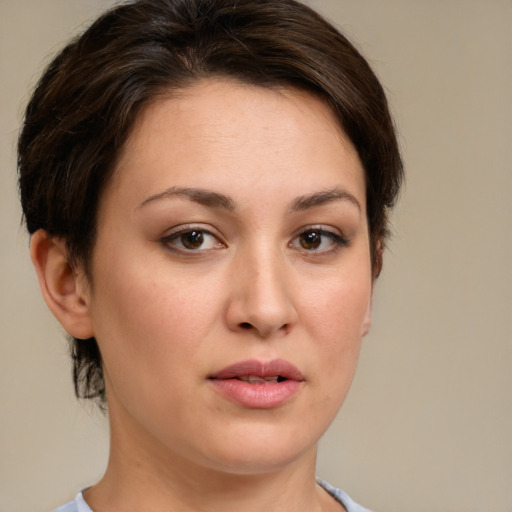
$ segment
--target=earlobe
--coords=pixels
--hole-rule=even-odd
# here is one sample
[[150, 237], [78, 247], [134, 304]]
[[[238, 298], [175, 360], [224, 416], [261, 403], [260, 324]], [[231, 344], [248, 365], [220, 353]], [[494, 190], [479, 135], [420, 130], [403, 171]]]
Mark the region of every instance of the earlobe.
[[62, 239], [51, 237], [45, 230], [38, 230], [32, 235], [30, 243], [30, 255], [36, 271], [43, 296], [47, 305], [54, 315], [70, 335], [80, 339], [86, 339], [94, 336], [91, 320], [85, 276], [76, 272], [68, 261], [66, 245]]
[[362, 337], [366, 336], [370, 330], [372, 321], [371, 319], [372, 305], [372, 300], [374, 299], [370, 299], [367, 311], [366, 310], [365, 316], [363, 320], [362, 327]]
[[384, 240], [381, 238], [376, 241], [372, 259], [372, 288], [371, 295], [368, 306], [362, 325], [362, 336], [364, 337], [370, 330], [372, 322], [372, 315], [374, 290], [376, 281], [380, 274], [382, 269], [384, 246], [385, 248]]

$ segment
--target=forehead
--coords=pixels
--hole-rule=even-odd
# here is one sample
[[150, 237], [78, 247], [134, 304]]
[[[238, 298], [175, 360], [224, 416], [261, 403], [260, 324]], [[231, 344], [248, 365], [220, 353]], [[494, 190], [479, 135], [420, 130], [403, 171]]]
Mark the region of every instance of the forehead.
[[310, 93], [292, 88], [267, 88], [226, 80], [203, 80], [187, 88], [158, 98], [143, 109], [121, 153], [113, 178], [112, 188], [118, 188], [127, 176], [140, 193], [151, 194], [175, 184], [195, 178], [204, 186], [215, 187], [220, 177], [226, 175], [236, 180], [243, 174], [244, 182], [251, 181], [256, 185], [270, 177], [274, 186], [283, 180], [303, 183], [303, 188], [316, 187], [317, 178], [327, 169], [333, 179], [344, 177], [358, 187], [364, 179], [362, 168], [355, 148], [342, 131], [334, 114], [323, 101]]

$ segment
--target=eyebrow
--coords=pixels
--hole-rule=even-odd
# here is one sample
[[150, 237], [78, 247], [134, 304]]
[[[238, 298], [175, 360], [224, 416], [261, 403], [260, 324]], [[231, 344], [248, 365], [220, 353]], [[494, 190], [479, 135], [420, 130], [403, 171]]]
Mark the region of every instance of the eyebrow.
[[346, 200], [354, 204], [361, 212], [362, 210], [361, 205], [354, 195], [344, 189], [336, 187], [336, 188], [331, 189], [297, 197], [291, 204], [290, 210], [294, 212], [302, 211], [329, 203], [335, 201]]
[[[235, 202], [229, 197], [223, 194], [204, 189], [172, 186], [164, 191], [150, 196], [141, 203], [138, 208], [141, 208], [149, 204], [159, 200], [180, 196], [187, 198], [192, 201], [210, 208], [221, 208], [231, 211], [235, 210]], [[291, 212], [298, 212], [323, 205], [331, 202], [343, 200], [349, 201], [362, 211], [359, 201], [350, 193], [344, 189], [336, 187], [336, 188], [300, 196], [293, 200], [289, 209]]]
[[166, 199], [177, 196], [186, 197], [192, 201], [211, 208], [222, 208], [228, 210], [235, 210], [235, 204], [233, 200], [227, 196], [219, 193], [207, 190], [195, 188], [181, 187], [173, 186], [160, 193], [152, 195], [143, 201], [139, 206], [139, 209], [149, 204], [162, 199]]

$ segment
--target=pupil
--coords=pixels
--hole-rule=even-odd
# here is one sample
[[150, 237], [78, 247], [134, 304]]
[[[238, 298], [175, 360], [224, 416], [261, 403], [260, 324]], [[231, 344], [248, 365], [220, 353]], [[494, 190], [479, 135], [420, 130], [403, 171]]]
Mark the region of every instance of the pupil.
[[194, 249], [198, 248], [202, 245], [203, 241], [203, 234], [198, 231], [192, 231], [181, 235], [181, 240], [184, 246], [189, 249]]
[[302, 247], [306, 249], [314, 249], [319, 247], [321, 242], [321, 236], [317, 232], [311, 231], [313, 232], [304, 233], [301, 237], [300, 242]]

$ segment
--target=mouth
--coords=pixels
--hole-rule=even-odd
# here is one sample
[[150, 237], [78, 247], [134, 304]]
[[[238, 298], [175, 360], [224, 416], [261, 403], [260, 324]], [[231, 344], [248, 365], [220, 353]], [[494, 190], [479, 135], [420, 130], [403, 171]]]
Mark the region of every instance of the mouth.
[[278, 407], [287, 402], [300, 391], [305, 380], [303, 375], [293, 364], [281, 359], [266, 361], [251, 360], [235, 363], [208, 377], [213, 386], [224, 398], [246, 408], [257, 409], [270, 409]]
[[254, 375], [245, 375], [240, 377], [235, 377], [239, 380], [252, 384], [256, 384], [275, 383], [279, 383], [288, 380], [284, 377], [279, 375], [264, 377], [264, 378]]
[[301, 382], [304, 381], [304, 377], [300, 371], [292, 364], [282, 359], [274, 359], [276, 360], [264, 361], [252, 360], [242, 361], [229, 366], [209, 377], [210, 379], [221, 380], [235, 379], [250, 383], [283, 382], [289, 380], [297, 381]]

